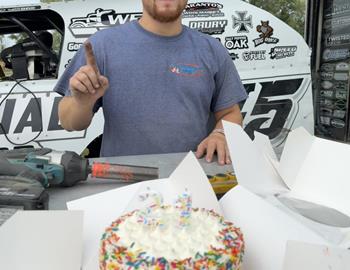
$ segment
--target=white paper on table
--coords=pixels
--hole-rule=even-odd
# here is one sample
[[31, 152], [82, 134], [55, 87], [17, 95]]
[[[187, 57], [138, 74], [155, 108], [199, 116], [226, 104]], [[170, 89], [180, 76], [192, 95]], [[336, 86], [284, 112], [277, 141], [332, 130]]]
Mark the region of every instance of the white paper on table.
[[113, 220], [114, 220], [122, 214], [130, 199], [130, 198], [134, 196], [140, 187], [140, 183], [139, 183], [111, 190], [86, 197], [73, 201], [67, 202], [67, 208], [71, 210], [84, 210], [83, 235], [83, 250], [82, 265], [84, 270], [92, 257], [97, 258], [96, 265], [98, 270], [98, 253], [101, 237], [106, 227], [110, 225]]
[[82, 237], [83, 215], [83, 211], [18, 211], [0, 227], [0, 269], [23, 270], [21, 269], [32, 270], [75, 270], [80, 269], [81, 264], [82, 246]]
[[68, 209], [75, 209], [84, 210], [85, 219], [84, 222], [84, 241], [83, 270], [98, 269], [98, 259], [99, 241], [105, 229], [109, 225], [122, 214], [133, 210], [142, 207], [142, 203], [138, 199], [138, 193], [148, 187], [161, 193], [165, 203], [173, 204], [175, 198], [186, 189], [192, 194], [192, 202], [194, 207], [203, 207], [208, 209], [212, 209], [219, 213], [223, 213], [208, 179], [194, 154], [191, 151], [178, 166], [168, 179], [164, 179], [147, 181], [112, 190], [87, 197], [67, 203]]
[[294, 270], [298, 269], [317, 270], [346, 270], [350, 268], [350, 250], [343, 249], [339, 248], [326, 246], [294, 241], [288, 241], [286, 251], [283, 270]]
[[284, 192], [288, 191], [287, 187], [267, 157], [262, 151], [262, 149], [256, 147], [256, 146], [244, 131], [239, 125], [223, 121], [223, 125], [225, 130], [225, 134], [234, 170], [239, 184], [258, 194], [267, 195]]
[[[327, 244], [324, 239], [285, 213], [251, 192], [242, 186], [237, 186], [229, 191], [219, 202], [224, 212], [225, 219], [233, 222], [235, 226], [239, 227], [243, 233], [245, 244], [245, 253], [243, 259], [243, 264], [244, 270], [281, 270], [287, 241], [292, 240], [304, 241], [319, 244]], [[308, 269], [306, 268], [295, 268], [298, 269]]]

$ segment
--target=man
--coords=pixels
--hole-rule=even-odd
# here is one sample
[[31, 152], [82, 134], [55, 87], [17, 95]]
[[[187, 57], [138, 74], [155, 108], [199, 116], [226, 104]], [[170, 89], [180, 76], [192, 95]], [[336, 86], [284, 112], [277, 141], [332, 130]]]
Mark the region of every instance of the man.
[[[110, 156], [161, 153], [179, 152], [195, 150], [198, 159], [205, 154], [208, 162], [212, 161], [214, 153], [217, 152], [219, 164], [231, 163], [222, 127], [221, 119], [241, 124], [242, 119], [238, 103], [247, 97], [236, 70], [226, 50], [216, 39], [181, 25], [181, 14], [188, 2], [184, 0], [143, 0], [143, 14], [140, 20], [98, 32], [90, 38], [76, 55], [58, 83], [55, 90], [65, 96], [59, 104], [59, 116], [62, 126], [68, 130], [82, 130], [87, 128], [99, 107], [103, 106], [105, 121], [104, 132], [100, 156]], [[215, 114], [216, 124], [214, 130], [208, 135], [208, 120], [211, 112]]]

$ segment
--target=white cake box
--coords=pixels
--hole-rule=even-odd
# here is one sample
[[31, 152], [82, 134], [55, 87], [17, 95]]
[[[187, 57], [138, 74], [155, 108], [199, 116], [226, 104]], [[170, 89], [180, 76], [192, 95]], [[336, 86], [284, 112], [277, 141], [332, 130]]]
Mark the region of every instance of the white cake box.
[[[236, 176], [240, 187], [231, 191], [222, 198], [220, 202], [226, 218], [232, 220], [243, 229], [247, 245], [247, 251], [244, 258], [244, 269], [282, 270], [301, 269], [315, 270], [324, 269], [349, 269], [350, 251], [350, 234], [349, 219], [336, 221], [330, 210], [335, 210], [343, 216], [350, 216], [350, 173], [349, 169], [350, 151], [350, 145], [343, 144], [314, 137], [301, 128], [295, 130], [289, 133], [280, 161], [278, 162], [268, 138], [260, 133], [255, 133], [255, 138], [253, 142], [239, 125], [224, 122], [224, 128]], [[291, 210], [284, 205], [276, 198], [276, 194], [293, 200], [298, 199], [300, 209]], [[343, 227], [329, 226], [331, 222], [343, 224]], [[328, 225], [319, 223], [326, 220]], [[320, 262], [324, 263], [323, 267], [319, 268]], [[264, 212], [266, 206], [270, 212]], [[309, 218], [302, 216], [308, 214]], [[274, 209], [269, 208], [274, 204]], [[235, 206], [230, 208], [229, 204]]]
[[[229, 145], [235, 169], [240, 185], [229, 192], [218, 202], [205, 174], [193, 153], [189, 153], [169, 178], [143, 182], [112, 190], [73, 201], [67, 204], [69, 210], [84, 210], [84, 220], [80, 211], [50, 211], [39, 214], [32, 212], [18, 213], [0, 228], [0, 269], [34, 269], [38, 270], [57, 269], [98, 270], [98, 255], [100, 239], [105, 228], [114, 220], [124, 213], [138, 207], [135, 196], [147, 187], [162, 192], [165, 203], [172, 204], [176, 196], [186, 189], [192, 193], [193, 207], [202, 207], [219, 212], [241, 229], [244, 235], [246, 247], [243, 263], [243, 270], [291, 270], [296, 265], [299, 269], [318, 270], [323, 268], [314, 268], [313, 261], [332, 266], [332, 269], [343, 270], [342, 266], [347, 265], [350, 258], [349, 252], [345, 248], [344, 231], [319, 224], [276, 204], [271, 198], [271, 194], [291, 192], [283, 182], [273, 164], [273, 155], [268, 145], [263, 144], [264, 138], [259, 136], [262, 147], [256, 147], [240, 130], [238, 126], [225, 123], [226, 135], [229, 141], [236, 142]], [[21, 231], [20, 239], [12, 240], [17, 231]], [[26, 251], [26, 256], [23, 260], [19, 253]], [[14, 225], [19, 217], [22, 225]], [[265, 149], [268, 154], [258, 155]], [[17, 251], [16, 246], [22, 246]]]
[[82, 232], [83, 222], [83, 211], [18, 211], [0, 227], [0, 270], [19, 270], [23, 269], [34, 270], [79, 270], [81, 265], [83, 236]]

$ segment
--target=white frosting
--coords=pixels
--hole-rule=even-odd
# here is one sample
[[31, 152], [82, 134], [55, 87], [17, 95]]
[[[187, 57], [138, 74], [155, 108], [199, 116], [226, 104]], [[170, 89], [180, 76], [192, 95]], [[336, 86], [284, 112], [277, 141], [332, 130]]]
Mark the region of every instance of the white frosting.
[[138, 213], [137, 211], [118, 226], [117, 234], [120, 238], [120, 245], [128, 247], [128, 250], [136, 253], [142, 251], [146, 252], [148, 256], [163, 257], [169, 260], [180, 260], [195, 256], [197, 252], [202, 254], [210, 250], [212, 246], [216, 248], [225, 248], [217, 239], [219, 232], [225, 227], [218, 221], [218, 217], [213, 216], [206, 211], [192, 211], [188, 227], [183, 227], [179, 226], [180, 216], [180, 210], [172, 207], [157, 209], [153, 211], [154, 215], [161, 219], [163, 226], [149, 226], [138, 222]]

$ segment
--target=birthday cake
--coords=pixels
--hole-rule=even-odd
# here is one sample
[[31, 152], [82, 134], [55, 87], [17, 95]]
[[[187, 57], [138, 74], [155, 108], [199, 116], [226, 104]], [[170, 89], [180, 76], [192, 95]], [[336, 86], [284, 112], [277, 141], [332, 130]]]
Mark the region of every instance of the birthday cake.
[[162, 205], [158, 207], [152, 207], [147, 210], [136, 210], [120, 217], [108, 227], [102, 237], [100, 249], [100, 270], [139, 269], [151, 269], [155, 270], [176, 269], [188, 270], [193, 269], [202, 270], [206, 269], [215, 270], [231, 269], [236, 270], [241, 269], [244, 246], [243, 236], [239, 229], [234, 227], [232, 223], [224, 221], [223, 217], [212, 211], [196, 208], [182, 209], [178, 207]]

